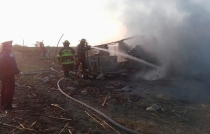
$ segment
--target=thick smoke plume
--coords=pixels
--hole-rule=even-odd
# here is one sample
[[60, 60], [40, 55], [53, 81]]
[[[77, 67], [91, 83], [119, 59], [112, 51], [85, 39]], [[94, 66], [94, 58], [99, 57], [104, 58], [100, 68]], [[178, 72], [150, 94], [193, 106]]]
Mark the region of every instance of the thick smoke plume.
[[113, 14], [120, 19], [123, 24], [127, 29], [127, 33], [126, 37], [136, 35], [140, 35], [136, 40], [131, 42], [131, 45], [144, 44], [142, 38], [142, 37], [149, 38], [153, 38], [157, 39], [156, 44], [150, 45], [153, 47], [145, 47], [149, 51], [157, 56], [160, 61], [162, 66], [164, 67], [168, 74], [178, 74], [187, 75], [202, 74], [209, 75], [210, 73], [210, 30], [210, 12], [209, 8], [210, 2], [207, 0], [176, 0], [172, 1], [160, 0], [147, 0], [149, 1], [141, 0], [120, 0], [122, 1], [109, 2], [107, 8]]

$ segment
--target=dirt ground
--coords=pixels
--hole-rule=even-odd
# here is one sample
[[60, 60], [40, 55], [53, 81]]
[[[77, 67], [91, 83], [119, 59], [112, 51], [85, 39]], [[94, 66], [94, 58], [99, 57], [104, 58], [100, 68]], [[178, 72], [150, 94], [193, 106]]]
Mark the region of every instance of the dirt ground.
[[[139, 81], [120, 76], [103, 80], [87, 79], [83, 79], [75, 78], [69, 81], [61, 81], [60, 85], [64, 92], [73, 97], [99, 110], [118, 123], [139, 133], [150, 134], [210, 134], [210, 101], [209, 78], [200, 76], [190, 77], [182, 77], [164, 78], [157, 80], [150, 81], [139, 79]], [[14, 104], [17, 108], [11, 111], [0, 111], [0, 134], [12, 133], [19, 134], [66, 134], [105, 134], [126, 133], [120, 129], [117, 128], [101, 116], [66, 97], [57, 89], [57, 81], [62, 77], [62, 73], [57, 73], [48, 69], [52, 66], [52, 59], [40, 59], [40, 57], [34, 54], [23, 54], [19, 52], [15, 52], [16, 60], [21, 71], [25, 73], [18, 78], [14, 98]], [[116, 90], [121, 89], [129, 85], [130, 92], [116, 92]], [[147, 111], [146, 108], [155, 104], [159, 107], [153, 111]], [[55, 69], [62, 69], [56, 66]], [[47, 69], [40, 71], [33, 70]]]

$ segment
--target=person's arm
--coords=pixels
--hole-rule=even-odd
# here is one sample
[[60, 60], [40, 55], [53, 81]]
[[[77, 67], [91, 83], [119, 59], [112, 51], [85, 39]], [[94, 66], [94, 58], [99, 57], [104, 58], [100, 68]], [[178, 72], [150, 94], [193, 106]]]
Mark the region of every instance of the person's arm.
[[90, 50], [91, 46], [90, 45], [89, 46], [87, 42], [84, 48], [85, 52], [86, 51]]
[[60, 61], [62, 57], [61, 57], [63, 49], [63, 47], [59, 52], [57, 56], [57, 60]]

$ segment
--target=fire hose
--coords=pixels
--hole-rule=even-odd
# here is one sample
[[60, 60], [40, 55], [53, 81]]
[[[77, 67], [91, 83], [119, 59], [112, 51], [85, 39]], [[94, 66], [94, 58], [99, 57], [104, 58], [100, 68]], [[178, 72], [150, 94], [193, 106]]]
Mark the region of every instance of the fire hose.
[[57, 83], [58, 90], [64, 95], [68, 98], [86, 107], [90, 109], [98, 114], [102, 116], [109, 121], [114, 125], [124, 131], [129, 134], [138, 134], [138, 133], [134, 131], [119, 124], [113, 120], [103, 113], [96, 109], [78, 100], [68, 95], [64, 92], [62, 90], [60, 87], [59, 82], [60, 84], [60, 80], [61, 81], [65, 78], [61, 78]]
[[[60, 78], [62, 79], [58, 80], [57, 85], [59, 91], [68, 98], [88, 108], [100, 115], [110, 122], [118, 128], [124, 131], [129, 134], [138, 134], [136, 131], [132, 130], [121, 125], [116, 122], [103, 113], [96, 109], [76, 99], [68, 95], [64, 92], [62, 90], [60, 86], [60, 82], [65, 78]], [[53, 67], [51, 67], [51, 70], [59, 73], [62, 71], [58, 71], [54, 69], [53, 68]]]
[[[139, 134], [135, 131], [130, 129], [123, 126], [119, 124], [103, 113], [96, 109], [76, 99], [68, 95], [64, 92], [62, 90], [60, 86], [60, 83], [64, 78], [65, 77], [61, 78], [62, 79], [58, 80], [57, 85], [59, 91], [68, 98], [88, 108], [100, 115], [110, 122], [115, 126], [123, 131], [124, 131], [129, 134]], [[52, 66], [51, 69], [51, 70], [57, 73], [61, 73], [64, 71], [59, 71], [55, 70]], [[43, 70], [34, 70], [38, 72], [45, 71], [45, 69], [41, 69]], [[23, 75], [28, 73], [22, 73], [22, 75]]]

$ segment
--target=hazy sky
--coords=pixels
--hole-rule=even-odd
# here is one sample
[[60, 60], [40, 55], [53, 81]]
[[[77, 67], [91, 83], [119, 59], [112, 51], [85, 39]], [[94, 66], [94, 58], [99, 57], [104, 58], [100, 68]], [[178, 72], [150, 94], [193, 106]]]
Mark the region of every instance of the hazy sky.
[[[62, 46], [62, 42], [67, 39], [74, 46], [78, 44], [81, 38], [86, 38], [91, 46], [109, 42], [135, 35], [143, 35], [146, 37], [153, 37], [157, 38], [157, 45], [149, 48], [152, 52], [156, 54], [160, 61], [167, 66], [181, 69], [184, 73], [190, 70], [193, 70], [189, 72], [200, 72], [204, 73], [209, 72], [210, 64], [210, 9], [210, 0], [0, 0], [0, 41], [13, 40], [15, 44], [22, 44], [24, 39], [26, 45], [31, 45], [36, 43], [34, 42], [44, 40], [44, 44], [54, 46], [56, 45], [61, 35], [64, 34], [59, 46]], [[134, 40], [128, 41], [130, 45], [142, 44], [140, 36]]]
[[44, 40], [44, 44], [53, 46], [57, 45], [57, 43], [61, 35], [64, 34], [64, 35], [60, 43], [60, 46], [65, 39], [69, 40], [72, 45], [78, 45], [80, 38], [86, 38], [90, 44], [95, 45], [123, 38], [125, 34], [125, 29], [122, 24], [111, 12], [107, 12], [105, 1], [97, 0], [0, 0], [0, 41], [13, 40], [13, 44], [23, 44], [23, 38], [25, 45], [30, 45], [35, 44], [36, 41], [40, 41]]

